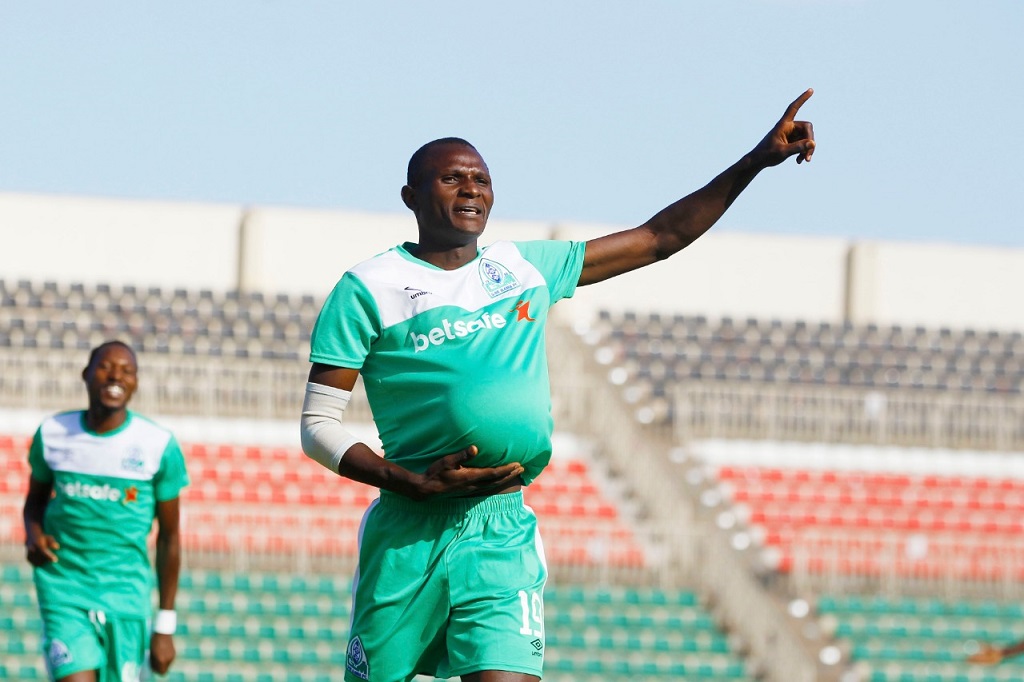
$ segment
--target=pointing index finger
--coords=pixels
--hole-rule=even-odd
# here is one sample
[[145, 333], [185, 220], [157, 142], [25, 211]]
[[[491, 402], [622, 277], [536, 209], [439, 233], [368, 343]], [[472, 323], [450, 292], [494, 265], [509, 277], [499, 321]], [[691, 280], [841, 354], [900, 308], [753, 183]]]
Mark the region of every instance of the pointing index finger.
[[809, 88], [805, 91], [789, 105], [783, 117], [785, 119], [793, 120], [801, 107], [813, 94], [813, 88]]

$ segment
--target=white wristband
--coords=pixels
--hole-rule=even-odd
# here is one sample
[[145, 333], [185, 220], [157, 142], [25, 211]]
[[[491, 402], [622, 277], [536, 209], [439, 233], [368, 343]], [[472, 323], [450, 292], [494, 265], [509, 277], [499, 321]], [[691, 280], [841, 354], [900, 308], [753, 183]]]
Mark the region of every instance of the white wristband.
[[177, 615], [175, 610], [164, 610], [162, 609], [157, 612], [153, 627], [153, 632], [158, 634], [171, 635], [175, 634], [177, 622]]

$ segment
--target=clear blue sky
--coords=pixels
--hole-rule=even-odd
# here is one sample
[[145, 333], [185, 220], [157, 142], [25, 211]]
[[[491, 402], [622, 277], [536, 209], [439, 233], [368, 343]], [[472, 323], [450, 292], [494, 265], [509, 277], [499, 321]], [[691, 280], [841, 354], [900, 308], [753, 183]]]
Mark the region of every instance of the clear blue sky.
[[810, 166], [790, 164], [762, 173], [719, 225], [721, 230], [1024, 246], [1024, 1], [955, 2], [948, 0], [659, 0], [622, 2], [521, 0], [507, 3], [361, 2], [282, 0], [139, 2], [44, 1], [0, 3], [0, 191], [318, 207], [402, 212], [399, 192], [408, 156], [420, 143], [445, 135], [464, 136], [480, 148], [496, 180], [495, 218], [637, 225], [666, 204], [700, 186], [754, 145], [803, 89], [816, 89], [800, 116], [813, 122], [819, 148]]

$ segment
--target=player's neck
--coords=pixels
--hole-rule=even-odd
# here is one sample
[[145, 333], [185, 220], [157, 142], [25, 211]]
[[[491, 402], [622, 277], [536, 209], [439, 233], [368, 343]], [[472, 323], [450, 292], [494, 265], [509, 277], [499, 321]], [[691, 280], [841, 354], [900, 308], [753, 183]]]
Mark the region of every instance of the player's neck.
[[85, 424], [87, 429], [93, 433], [102, 434], [111, 432], [121, 427], [127, 419], [127, 409], [110, 410], [100, 405], [91, 405], [87, 410], [85, 416]]
[[440, 247], [427, 244], [411, 244], [406, 247], [409, 253], [418, 259], [445, 270], [455, 270], [474, 260], [478, 252], [477, 244], [475, 239], [472, 243], [453, 247]]

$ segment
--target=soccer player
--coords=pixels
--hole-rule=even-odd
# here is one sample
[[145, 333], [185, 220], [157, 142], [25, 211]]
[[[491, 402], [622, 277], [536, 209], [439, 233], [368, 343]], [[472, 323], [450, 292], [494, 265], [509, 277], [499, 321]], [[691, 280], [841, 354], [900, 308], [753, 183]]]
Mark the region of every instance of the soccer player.
[[[82, 374], [88, 394], [88, 409], [59, 413], [44, 420], [33, 437], [29, 455], [31, 474], [24, 510], [27, 558], [34, 567], [34, 577], [43, 625], [43, 651], [51, 679], [66, 682], [126, 682], [139, 680], [148, 654], [153, 671], [164, 674], [174, 659], [175, 603], [180, 563], [179, 522], [179, 492], [188, 482], [182, 450], [171, 432], [126, 408], [137, 387], [137, 359], [131, 347], [119, 341], [107, 341], [94, 349]], [[146, 542], [155, 517], [159, 526], [156, 541], [156, 573], [159, 589], [159, 609], [151, 628], [153, 576]]]
[[[810, 161], [815, 148], [811, 123], [794, 119], [812, 93], [809, 89], [792, 102], [778, 123], [750, 152], [703, 187], [664, 209], [641, 226], [585, 242], [560, 241], [498, 242], [482, 249], [479, 245], [494, 199], [491, 177], [481, 154], [464, 139], [446, 138], [429, 142], [412, 155], [401, 197], [417, 220], [418, 242], [403, 244], [347, 270], [326, 300], [314, 328], [301, 430], [305, 454], [339, 474], [382, 489], [362, 521], [345, 676], [347, 681], [396, 682], [420, 674], [461, 678], [466, 682], [522, 682], [541, 678], [544, 648], [543, 593], [547, 572], [534, 514], [523, 504], [522, 491], [549, 462], [553, 425], [543, 332], [550, 305], [583, 287], [659, 261], [686, 247], [711, 227], [760, 171], [796, 155], [797, 162]], [[360, 374], [383, 446], [384, 458], [344, 430], [343, 414]], [[539, 187], [565, 189], [564, 169], [539, 174]]]

